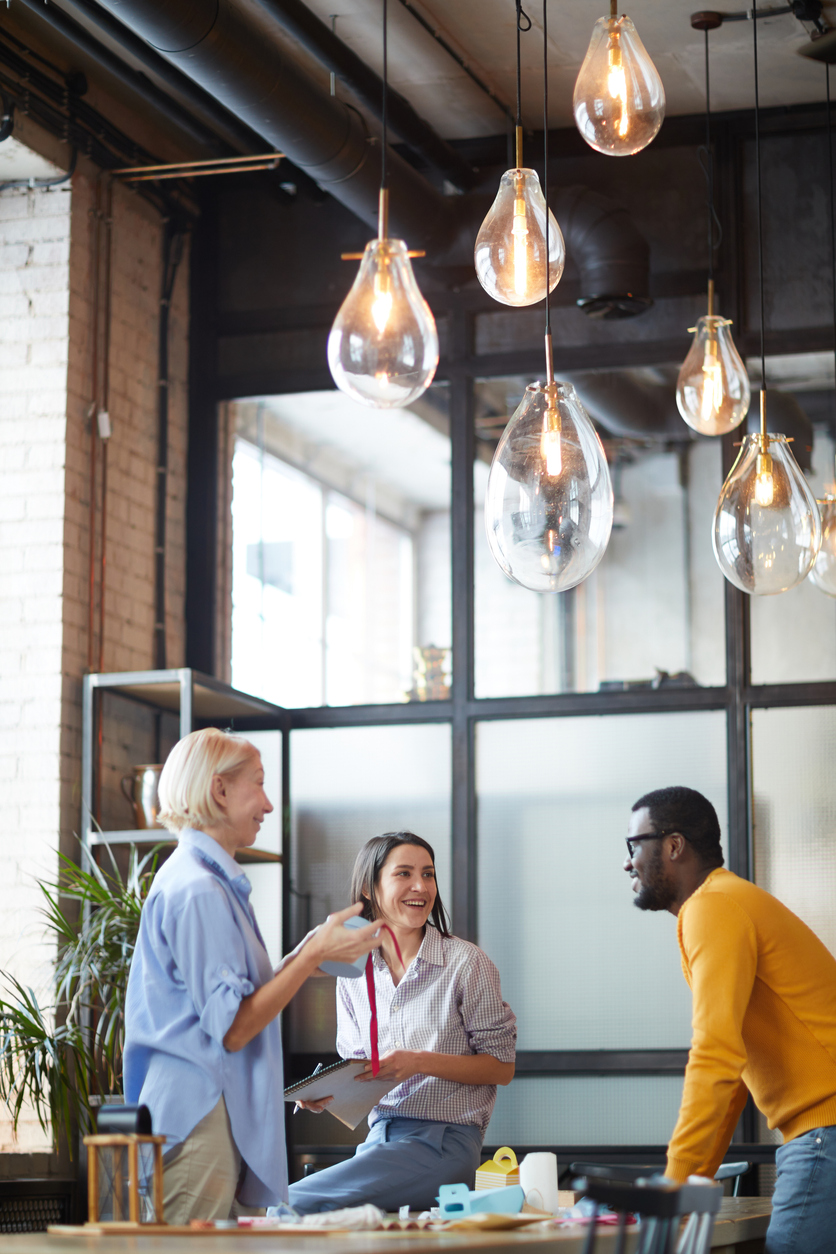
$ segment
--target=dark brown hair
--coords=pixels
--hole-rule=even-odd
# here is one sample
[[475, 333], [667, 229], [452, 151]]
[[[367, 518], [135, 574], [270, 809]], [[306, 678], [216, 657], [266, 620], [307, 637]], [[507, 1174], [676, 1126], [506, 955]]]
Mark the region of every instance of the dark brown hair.
[[[398, 831], [385, 833], [368, 841], [358, 853], [353, 869], [351, 883], [351, 900], [353, 905], [361, 901], [364, 907], [362, 917], [372, 921], [380, 915], [376, 894], [380, 873], [392, 850], [402, 845], [419, 846], [428, 852], [435, 868], [435, 857], [433, 848], [422, 838], [409, 831]], [[451, 936], [448, 917], [438, 892], [429, 919], [443, 937]]]

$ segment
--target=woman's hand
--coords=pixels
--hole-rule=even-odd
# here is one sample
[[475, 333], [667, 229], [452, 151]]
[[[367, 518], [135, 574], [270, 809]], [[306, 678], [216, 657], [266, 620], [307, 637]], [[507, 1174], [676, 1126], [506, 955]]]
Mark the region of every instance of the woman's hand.
[[479, 1085], [487, 1084], [508, 1085], [513, 1078], [515, 1067], [513, 1062], [502, 1062], [488, 1054], [449, 1055], [430, 1051], [411, 1051], [399, 1050], [380, 1057], [380, 1068], [377, 1078], [371, 1075], [371, 1062], [367, 1063], [365, 1069], [354, 1079], [366, 1081], [375, 1078], [392, 1079], [393, 1083], [400, 1083], [414, 1075], [419, 1074], [466, 1084]]
[[359, 903], [334, 914], [281, 963], [272, 979], [241, 1000], [235, 1017], [223, 1040], [224, 1049], [233, 1052], [242, 1049], [277, 1016], [309, 976], [325, 961], [330, 959], [349, 963], [382, 943], [381, 937], [374, 934], [380, 925], [373, 923], [357, 929], [347, 929], [342, 925], [346, 919], [361, 913], [363, 904]]
[[352, 963], [359, 957], [381, 946], [380, 924], [375, 922], [359, 928], [346, 928], [344, 924], [346, 920], [362, 913], [363, 903], [358, 903], [347, 908], [331, 914], [323, 925], [318, 928], [308, 945], [317, 956], [317, 965], [324, 961], [333, 961]]
[[297, 1101], [294, 1110], [306, 1110], [316, 1114], [322, 1113], [333, 1100], [333, 1096], [329, 1096], [315, 1101]]
[[372, 1062], [368, 1062], [364, 1070], [354, 1078], [359, 1081], [382, 1080], [391, 1080], [394, 1086], [403, 1082], [421, 1071], [419, 1054], [413, 1051], [397, 1050], [382, 1056], [379, 1060], [379, 1070], [377, 1076], [372, 1076]]

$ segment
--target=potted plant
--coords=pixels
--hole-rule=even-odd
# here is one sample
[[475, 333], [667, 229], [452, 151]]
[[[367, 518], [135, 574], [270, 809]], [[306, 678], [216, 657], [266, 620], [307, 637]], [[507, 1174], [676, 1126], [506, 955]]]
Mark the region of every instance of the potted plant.
[[82, 867], [62, 855], [58, 882], [38, 882], [44, 897], [42, 912], [47, 930], [56, 940], [52, 1006], [43, 1008], [32, 988], [25, 988], [11, 973], [1, 973], [9, 991], [0, 1002], [0, 1097], [11, 1111], [15, 1130], [25, 1104], [31, 1104], [44, 1131], [51, 1127], [55, 1147], [63, 1134], [70, 1149], [78, 1123], [90, 1121], [92, 1108], [108, 1097], [121, 1094], [125, 993], [143, 905], [157, 866], [159, 846], [140, 858], [136, 846], [129, 846], [127, 873], [123, 879], [110, 847], [104, 844], [111, 865], [107, 871], [98, 866], [88, 850], [82, 850]]

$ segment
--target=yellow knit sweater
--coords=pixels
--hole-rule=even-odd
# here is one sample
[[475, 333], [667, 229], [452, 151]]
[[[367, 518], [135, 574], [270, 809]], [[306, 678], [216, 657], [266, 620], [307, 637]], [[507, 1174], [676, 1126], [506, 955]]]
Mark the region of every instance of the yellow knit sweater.
[[749, 1092], [772, 1128], [778, 1127], [786, 1141], [816, 1127], [836, 1124], [836, 960], [809, 928], [773, 896], [722, 868], [713, 871], [680, 909], [677, 928], [683, 971], [693, 993], [692, 1041], [679, 1116], [669, 1145], [666, 1175], [683, 1181], [691, 1172], [711, 1177], [721, 1162]]

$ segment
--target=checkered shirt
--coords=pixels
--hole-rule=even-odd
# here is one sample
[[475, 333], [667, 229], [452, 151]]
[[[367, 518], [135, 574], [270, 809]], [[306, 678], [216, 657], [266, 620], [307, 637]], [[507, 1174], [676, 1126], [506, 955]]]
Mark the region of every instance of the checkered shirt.
[[[428, 924], [420, 950], [397, 987], [379, 950], [373, 951], [380, 1056], [399, 1049], [459, 1055], [488, 1054], [503, 1062], [515, 1061], [516, 1017], [502, 998], [499, 974], [493, 962], [475, 945], [455, 937], [443, 938], [436, 928]], [[418, 1073], [389, 1092], [369, 1115], [369, 1126], [382, 1118], [403, 1117], [479, 1126], [484, 1136], [496, 1099], [496, 1085], [468, 1085]], [[342, 1058], [369, 1058], [370, 1049], [370, 1014], [366, 979], [342, 979], [337, 980], [338, 1050]]]

